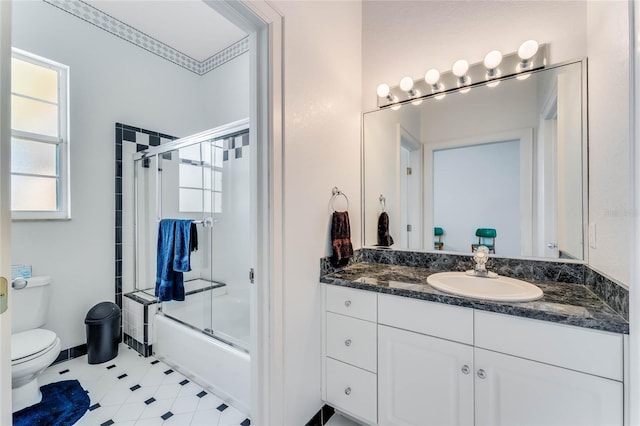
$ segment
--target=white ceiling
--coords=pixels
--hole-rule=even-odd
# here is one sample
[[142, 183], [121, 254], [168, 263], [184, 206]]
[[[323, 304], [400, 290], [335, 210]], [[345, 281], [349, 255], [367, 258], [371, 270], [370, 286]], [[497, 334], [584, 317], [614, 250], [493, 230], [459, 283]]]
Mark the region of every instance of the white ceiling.
[[228, 21], [211, 7], [199, 0], [137, 0], [133, 1], [117, 0], [83, 0], [88, 4], [128, 25], [201, 62], [242, 39], [246, 37], [246, 33]]

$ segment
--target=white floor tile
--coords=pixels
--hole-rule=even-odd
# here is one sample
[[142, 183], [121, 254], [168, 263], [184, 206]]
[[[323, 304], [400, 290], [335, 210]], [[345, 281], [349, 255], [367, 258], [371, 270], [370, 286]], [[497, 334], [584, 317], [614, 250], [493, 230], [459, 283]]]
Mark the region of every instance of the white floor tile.
[[328, 426], [361, 426], [360, 424], [348, 418], [337, 413], [335, 413], [329, 420], [326, 424]]
[[125, 402], [126, 403], [143, 402], [154, 396], [155, 393], [158, 387], [156, 386], [149, 387], [142, 387], [132, 392]]
[[208, 393], [208, 394], [201, 398], [198, 406], [196, 411], [207, 411], [215, 409], [223, 403], [222, 399], [221, 399], [216, 396], [212, 394]]
[[174, 400], [164, 400], [162, 401], [156, 401], [148, 405], [142, 413], [140, 419], [150, 418], [155, 417], [159, 417], [169, 411]]
[[218, 425], [220, 426], [225, 425], [223, 426], [239, 425], [243, 420], [247, 418], [247, 416], [238, 410], [230, 406], [223, 411], [222, 411]]
[[134, 403], [122, 405], [118, 411], [112, 419], [117, 423], [118, 422], [133, 421], [138, 420], [140, 416], [147, 406], [144, 402], [136, 402]]
[[[117, 358], [100, 364], [89, 364], [86, 355], [51, 366], [41, 376], [41, 385], [66, 380], [78, 380], [83, 388], [87, 390], [93, 410], [87, 412], [76, 424], [80, 425], [95, 426], [110, 421], [116, 426], [190, 425], [215, 426], [229, 425], [238, 426], [247, 416], [230, 406], [222, 412], [216, 409], [223, 403], [221, 398], [205, 390], [206, 394], [201, 398], [197, 396], [204, 388], [179, 372], [152, 357], [144, 358], [124, 345], [120, 345]], [[165, 421], [160, 417], [169, 412], [173, 414]], [[174, 371], [169, 374], [164, 373], [170, 369]], [[180, 385], [186, 379], [188, 383]]]
[[163, 425], [168, 425], [181, 426], [190, 425], [193, 415], [192, 411], [191, 413], [175, 414], [164, 422]]
[[196, 410], [200, 401], [197, 396], [193, 395], [194, 396], [180, 397], [176, 398], [171, 408], [171, 412], [175, 414], [179, 414], [191, 412], [192, 413]]
[[177, 383], [172, 383], [170, 384], [166, 384], [159, 386], [154, 396], [157, 400], [168, 399], [175, 399], [178, 395], [181, 389], [181, 385]]
[[216, 409], [211, 409], [213, 410], [199, 411], [195, 412], [191, 422], [191, 426], [205, 426], [218, 425], [219, 420], [221, 412]]
[[163, 419], [159, 417], [154, 417], [156, 418], [147, 418], [139, 420], [135, 423], [135, 426], [154, 426], [161, 425], [165, 422], [164, 421]]

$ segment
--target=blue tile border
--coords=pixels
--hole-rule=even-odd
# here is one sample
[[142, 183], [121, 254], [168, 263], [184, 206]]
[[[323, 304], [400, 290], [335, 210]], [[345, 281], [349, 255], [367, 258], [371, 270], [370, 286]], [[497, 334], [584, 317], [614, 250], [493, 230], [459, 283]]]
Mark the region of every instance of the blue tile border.
[[[211, 56], [203, 61], [199, 61], [121, 21], [80, 0], [42, 0], [45, 2], [132, 44], [175, 64], [196, 74], [203, 75], [248, 51], [249, 47], [249, 36], [244, 38]], [[132, 131], [139, 131], [132, 127]]]

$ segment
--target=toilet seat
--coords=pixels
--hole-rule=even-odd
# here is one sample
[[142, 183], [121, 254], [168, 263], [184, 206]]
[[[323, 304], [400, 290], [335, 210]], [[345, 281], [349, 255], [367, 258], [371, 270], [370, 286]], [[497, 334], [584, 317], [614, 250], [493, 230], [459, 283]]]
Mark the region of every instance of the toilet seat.
[[11, 359], [12, 366], [30, 361], [41, 356], [55, 347], [58, 341], [57, 335], [53, 331], [42, 329], [33, 329], [11, 335]]

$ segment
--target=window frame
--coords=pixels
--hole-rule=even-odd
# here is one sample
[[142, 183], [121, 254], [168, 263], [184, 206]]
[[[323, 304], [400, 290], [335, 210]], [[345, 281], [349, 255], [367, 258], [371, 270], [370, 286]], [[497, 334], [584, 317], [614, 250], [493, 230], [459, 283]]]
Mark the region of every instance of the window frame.
[[[57, 137], [11, 129], [11, 137], [26, 140], [57, 145], [58, 149], [57, 161], [58, 181], [56, 198], [58, 210], [37, 211], [27, 210], [11, 210], [12, 221], [57, 220], [71, 220], [70, 195], [70, 170], [69, 105], [69, 67], [65, 65], [20, 49], [12, 48], [12, 61], [14, 58], [57, 71], [58, 77], [58, 116], [59, 136]], [[15, 95], [12, 86], [11, 96]], [[16, 173], [15, 175], [25, 176], [25, 174]], [[14, 176], [13, 170], [10, 176]]]

